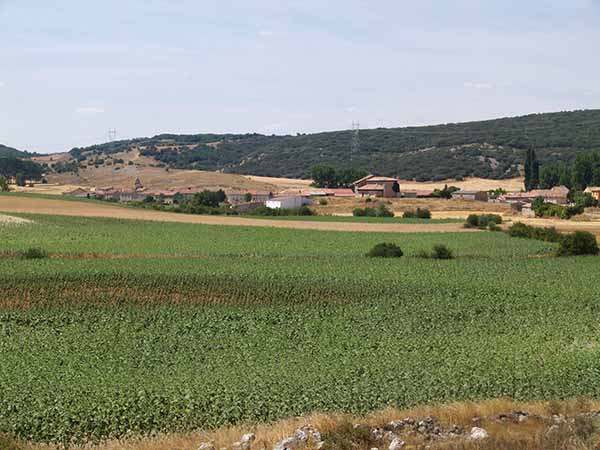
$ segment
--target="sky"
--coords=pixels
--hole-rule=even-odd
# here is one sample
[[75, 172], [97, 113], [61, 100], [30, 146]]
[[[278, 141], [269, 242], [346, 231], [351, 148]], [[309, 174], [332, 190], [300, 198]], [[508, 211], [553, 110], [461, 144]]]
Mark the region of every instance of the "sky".
[[391, 127], [457, 122], [553, 111], [600, 108], [600, 57], [600, 0], [117, 0], [0, 0], [0, 143], [28, 151], [56, 152], [107, 141], [110, 129], [115, 129], [118, 139], [156, 135], [160, 133], [251, 132], [270, 134], [293, 134], [352, 128], [352, 121], [359, 121], [362, 128]]

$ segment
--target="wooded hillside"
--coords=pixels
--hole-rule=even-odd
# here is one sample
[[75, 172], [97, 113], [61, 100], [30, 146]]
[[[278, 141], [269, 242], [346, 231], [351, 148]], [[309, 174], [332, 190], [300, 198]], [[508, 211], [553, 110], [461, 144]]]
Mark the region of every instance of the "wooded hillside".
[[214, 170], [236, 173], [286, 177], [307, 177], [315, 164], [329, 164], [342, 169], [351, 167], [362, 168], [375, 173], [425, 181], [465, 176], [474, 176], [488, 178], [507, 178], [519, 175], [527, 147], [533, 147], [542, 163], [572, 160], [578, 152], [600, 148], [600, 110], [581, 111], [539, 114], [469, 123], [387, 129], [383, 128], [360, 131], [360, 152], [350, 155], [352, 136], [351, 130], [291, 136], [268, 136], [257, 134], [214, 134], [180, 135], [164, 134], [153, 137], [114, 142], [70, 151], [73, 156], [81, 160], [92, 154], [109, 154], [137, 148], [145, 155], [155, 158], [158, 163], [175, 168]]

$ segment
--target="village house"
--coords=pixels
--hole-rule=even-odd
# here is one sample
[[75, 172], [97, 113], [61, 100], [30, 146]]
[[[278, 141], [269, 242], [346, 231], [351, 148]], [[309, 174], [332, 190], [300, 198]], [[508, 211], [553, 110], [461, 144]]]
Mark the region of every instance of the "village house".
[[301, 196], [290, 196], [286, 197], [275, 197], [266, 201], [265, 206], [271, 209], [294, 209], [299, 208], [303, 206], [312, 204], [312, 202], [309, 198]]
[[455, 199], [471, 201], [478, 201], [487, 202], [489, 198], [488, 196], [488, 192], [484, 191], [470, 190], [460, 190], [452, 193], [452, 198]]
[[403, 190], [400, 195], [404, 198], [432, 198], [433, 196], [433, 190]]
[[82, 188], [77, 188], [71, 191], [65, 192], [64, 191], [63, 195], [72, 197], [81, 198], [88, 198], [90, 197], [90, 193], [86, 190]]
[[263, 191], [250, 190], [248, 191], [232, 191], [226, 193], [227, 201], [232, 205], [237, 205], [245, 203], [260, 203], [264, 204], [265, 202], [273, 197], [273, 192]]
[[503, 195], [499, 197], [499, 200], [508, 203], [533, 203], [538, 198], [543, 198], [545, 203], [552, 203], [560, 205], [567, 205], [569, 202], [568, 196], [570, 191], [566, 186], [558, 186], [551, 189], [538, 189], [527, 192], [509, 193]]
[[369, 175], [353, 183], [356, 195], [363, 197], [367, 196], [387, 198], [392, 198], [400, 196], [400, 186], [398, 181], [396, 178], [376, 176], [374, 175]]
[[584, 192], [587, 193], [591, 194], [593, 198], [599, 201], [600, 201], [600, 187], [587, 187]]

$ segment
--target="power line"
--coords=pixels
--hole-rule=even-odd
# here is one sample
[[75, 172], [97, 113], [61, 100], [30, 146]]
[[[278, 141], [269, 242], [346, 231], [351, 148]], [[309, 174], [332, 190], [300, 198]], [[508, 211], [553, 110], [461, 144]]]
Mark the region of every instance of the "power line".
[[351, 161], [354, 156], [359, 154], [360, 150], [360, 124], [358, 121], [354, 122], [353, 120], [352, 125], [352, 139], [350, 157]]

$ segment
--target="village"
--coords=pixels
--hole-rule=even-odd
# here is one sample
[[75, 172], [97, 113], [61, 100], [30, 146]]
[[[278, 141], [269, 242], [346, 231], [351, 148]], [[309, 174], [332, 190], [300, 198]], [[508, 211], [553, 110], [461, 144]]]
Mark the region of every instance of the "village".
[[[402, 180], [392, 177], [369, 175], [356, 181], [348, 188], [321, 188], [309, 186], [301, 189], [288, 188], [277, 191], [255, 190], [224, 190], [225, 199], [223, 203], [243, 213], [262, 206], [271, 209], [291, 210], [319, 202], [323, 204], [332, 198], [375, 200], [410, 199], [436, 199], [459, 200], [469, 202], [501, 204], [509, 205], [512, 213], [526, 217], [535, 217], [534, 205], [536, 201], [564, 207], [573, 206], [574, 202], [570, 199], [571, 190], [564, 186], [557, 186], [550, 189], [533, 189], [529, 191], [507, 192], [503, 189], [489, 190], [468, 190], [446, 185], [443, 189], [402, 189]], [[175, 205], [192, 199], [194, 195], [207, 191], [206, 187], [195, 186], [167, 189], [153, 189], [145, 187], [139, 176], [135, 180], [131, 189], [108, 187], [77, 188], [62, 194], [69, 197], [93, 199], [122, 203], [141, 202], [150, 202], [162, 205]], [[596, 202], [600, 200], [600, 187], [589, 187], [583, 192]]]

